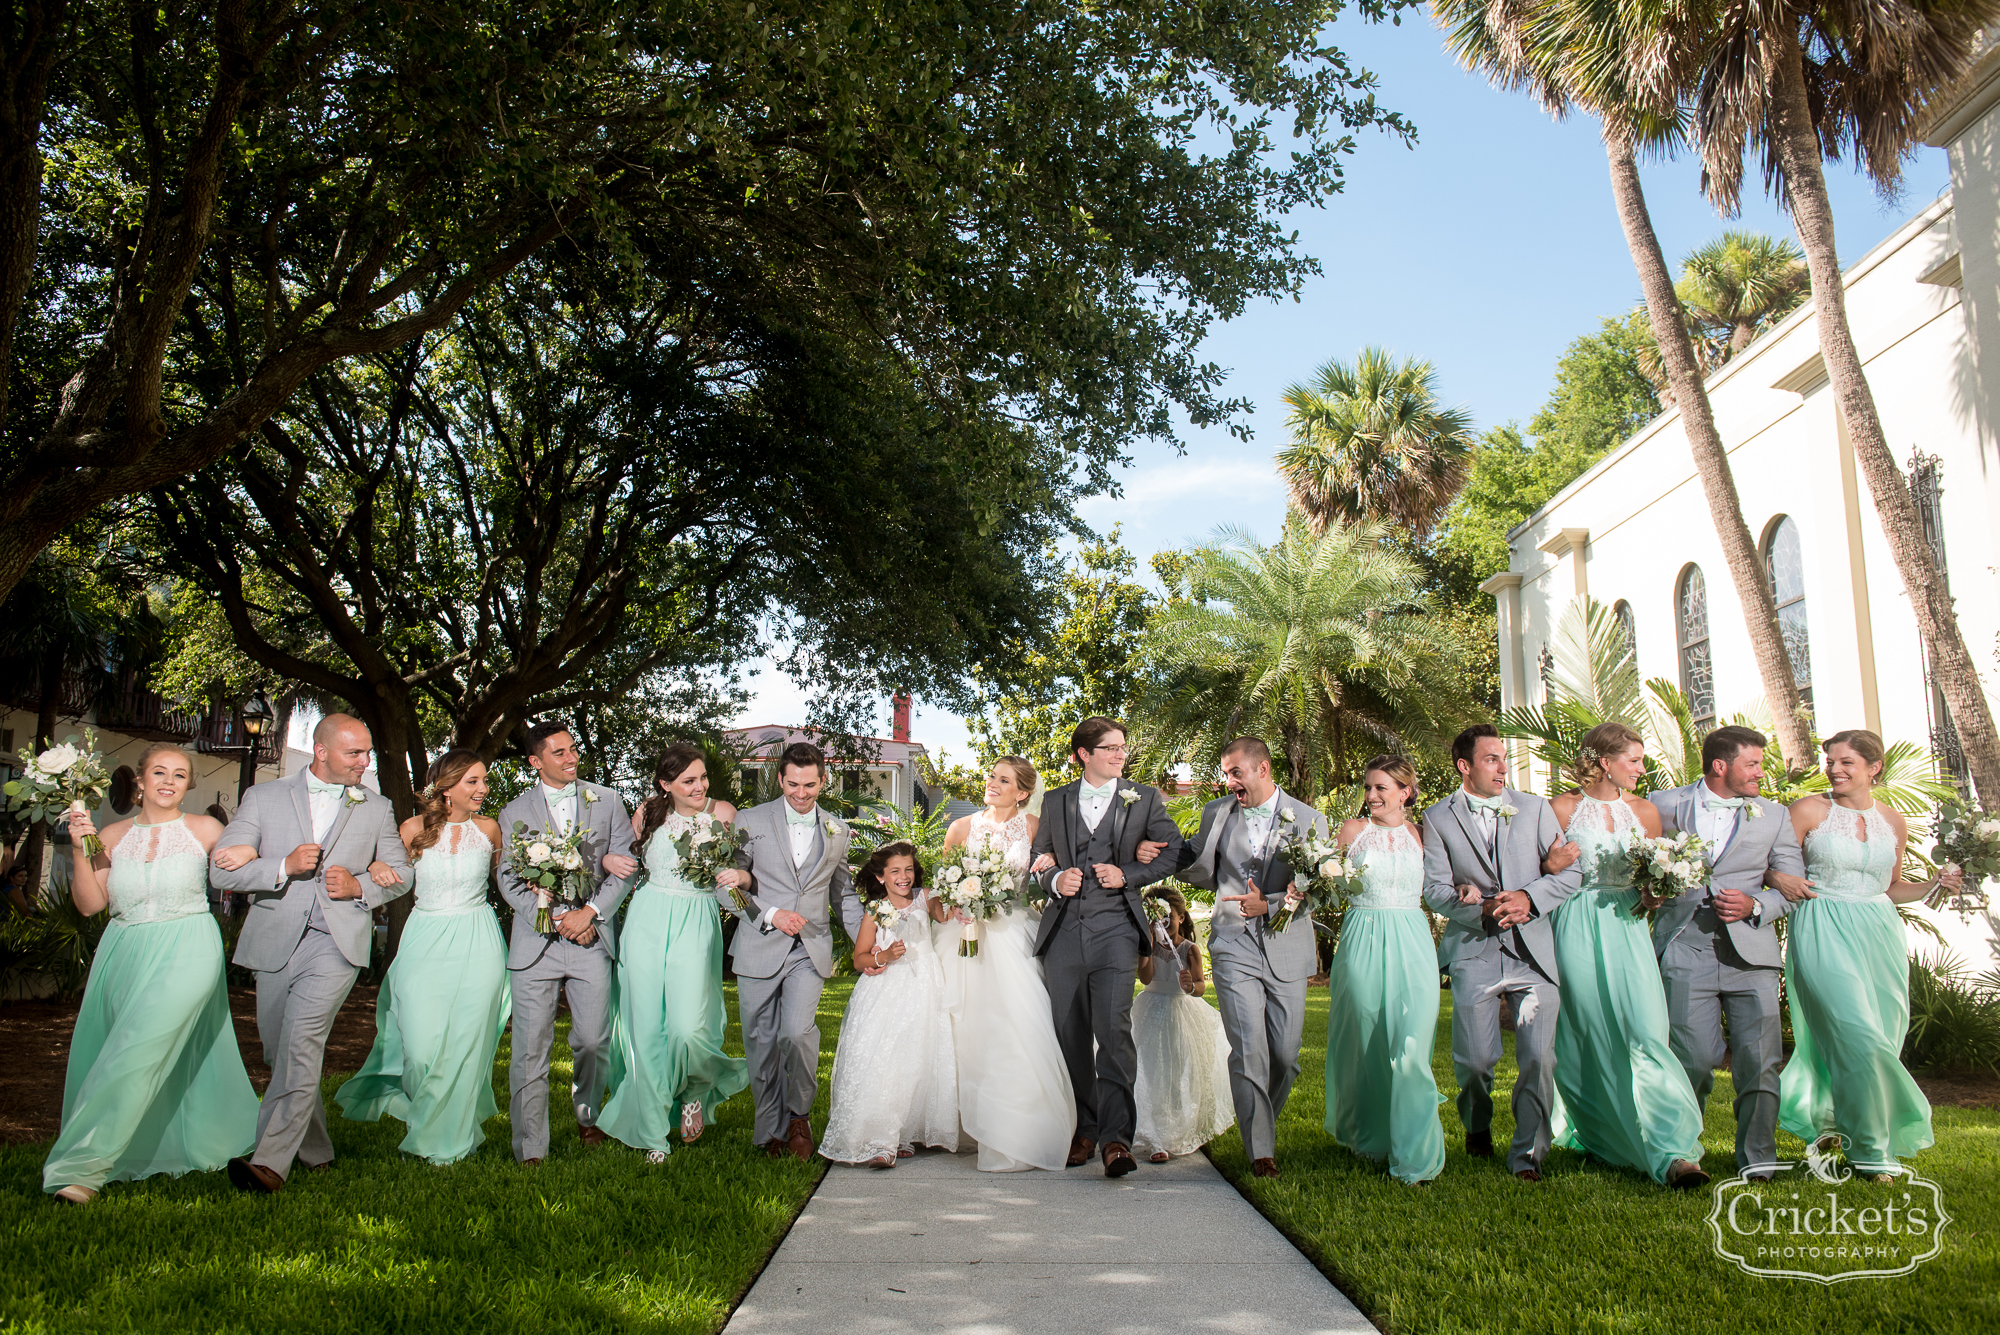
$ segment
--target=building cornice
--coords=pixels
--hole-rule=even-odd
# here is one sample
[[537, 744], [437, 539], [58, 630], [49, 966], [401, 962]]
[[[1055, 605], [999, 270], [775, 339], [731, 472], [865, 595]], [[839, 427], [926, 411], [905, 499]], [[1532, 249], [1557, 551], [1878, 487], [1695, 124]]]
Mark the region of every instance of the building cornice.
[[1975, 61], [1964, 77], [1938, 97], [1926, 111], [1918, 137], [1929, 146], [1947, 148], [2000, 101], [2000, 28], [1990, 28], [1975, 40]]

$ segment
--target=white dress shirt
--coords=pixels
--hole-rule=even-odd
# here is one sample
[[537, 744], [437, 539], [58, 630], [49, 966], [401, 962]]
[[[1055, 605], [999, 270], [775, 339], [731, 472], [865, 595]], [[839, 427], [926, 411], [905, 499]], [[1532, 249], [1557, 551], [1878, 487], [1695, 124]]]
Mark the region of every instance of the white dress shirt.
[[[323, 845], [339, 813], [345, 790], [341, 787], [327, 792], [308, 787], [307, 793], [309, 814], [312, 824], [312, 843]], [[275, 874], [274, 887], [282, 890], [288, 882], [289, 877], [282, 860]]]
[[1696, 834], [1711, 843], [1713, 851], [1711, 857], [1718, 856], [1732, 836], [1741, 817], [1740, 809], [1719, 808], [1711, 809], [1707, 804], [1711, 797], [1721, 798], [1704, 782], [1697, 790]]
[[795, 870], [803, 868], [812, 851], [817, 831], [817, 820], [813, 822], [793, 824], [788, 822], [787, 827]]
[[[1112, 796], [1084, 792], [1080, 786], [1078, 800], [1079, 812], [1090, 830], [1094, 833], [1111, 804]], [[1116, 788], [1115, 781], [1112, 789], [1115, 794]]]
[[568, 795], [560, 795], [559, 790], [552, 788], [544, 782], [541, 786], [541, 794], [550, 813], [551, 827], [548, 833], [557, 838], [566, 837], [575, 827], [576, 821], [575, 810], [580, 797], [574, 792]]
[[1473, 799], [1476, 795], [1468, 789], [1462, 787], [1461, 791], [1464, 795], [1467, 807], [1479, 822], [1483, 836], [1490, 850], [1497, 848], [1497, 842], [1499, 815], [1497, 810], [1473, 806]]

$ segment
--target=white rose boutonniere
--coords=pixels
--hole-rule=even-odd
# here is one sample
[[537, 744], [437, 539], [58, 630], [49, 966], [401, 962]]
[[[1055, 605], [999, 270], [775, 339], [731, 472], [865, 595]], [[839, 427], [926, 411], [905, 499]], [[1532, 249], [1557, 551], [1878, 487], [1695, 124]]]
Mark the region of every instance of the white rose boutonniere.
[[1519, 814], [1517, 808], [1510, 804], [1503, 803], [1498, 809], [1498, 813], [1501, 818], [1509, 821]]
[[830, 817], [825, 820], [824, 826], [826, 833], [830, 836], [838, 836], [844, 832], [844, 827], [841, 822], [836, 819]]
[[1279, 819], [1281, 823], [1288, 825], [1296, 823], [1296, 813], [1290, 809], [1282, 809], [1279, 814]]
[[581, 800], [586, 808], [600, 800], [597, 794], [589, 788], [579, 784], [578, 789]]
[[1743, 809], [1745, 818], [1749, 820], [1761, 819], [1763, 814], [1761, 809], [1753, 799], [1745, 802]]
[[1128, 788], [1121, 791], [1119, 795], [1121, 801], [1128, 807], [1138, 801], [1140, 797], [1140, 791], [1136, 788]]
[[362, 805], [366, 800], [366, 791], [358, 785], [349, 785], [344, 788], [343, 798], [346, 805], [350, 807]]

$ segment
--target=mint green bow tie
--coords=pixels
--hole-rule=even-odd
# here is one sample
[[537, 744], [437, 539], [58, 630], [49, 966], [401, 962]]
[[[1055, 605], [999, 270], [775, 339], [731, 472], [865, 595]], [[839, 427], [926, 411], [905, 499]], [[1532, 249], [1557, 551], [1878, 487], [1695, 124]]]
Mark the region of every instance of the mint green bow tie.
[[1487, 811], [1498, 813], [1504, 804], [1504, 795], [1491, 797], [1476, 796], [1468, 793], [1467, 797], [1470, 805], [1474, 810]]
[[1277, 798], [1275, 794], [1271, 798], [1259, 806], [1242, 808], [1242, 814], [1247, 819], [1266, 820], [1272, 817], [1276, 810]]
[[786, 821], [788, 826], [802, 826], [815, 824], [817, 819], [817, 808], [810, 809], [802, 814], [788, 804], [786, 806]]
[[309, 792], [316, 793], [341, 794], [345, 791], [345, 785], [323, 781], [309, 770], [306, 773], [306, 784]]
[[553, 802], [567, 800], [575, 798], [577, 794], [577, 784], [573, 782], [563, 788], [556, 788], [544, 785], [546, 800]]
[[1080, 783], [1079, 795], [1080, 799], [1101, 798], [1109, 799], [1115, 795], [1117, 788], [1117, 782], [1114, 778], [1112, 782], [1101, 788], [1096, 788], [1086, 783]]
[[1704, 801], [1705, 808], [1710, 811], [1723, 810], [1739, 810], [1744, 807], [1748, 799], [1741, 797], [1726, 798], [1706, 797]]

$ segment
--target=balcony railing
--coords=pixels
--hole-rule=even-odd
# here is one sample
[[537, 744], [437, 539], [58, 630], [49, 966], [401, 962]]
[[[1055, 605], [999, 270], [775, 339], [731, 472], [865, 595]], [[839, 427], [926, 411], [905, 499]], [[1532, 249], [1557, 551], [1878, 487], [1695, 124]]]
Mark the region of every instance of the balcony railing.
[[[247, 737], [242, 733], [240, 719], [219, 709], [206, 714], [174, 707], [160, 695], [139, 685], [135, 674], [69, 670], [62, 675], [56, 703], [58, 717], [89, 722], [94, 726], [151, 741], [191, 743], [199, 753], [240, 754]], [[39, 672], [0, 683], [0, 704], [37, 711], [42, 699]], [[258, 739], [258, 763], [275, 764], [281, 751], [279, 738], [268, 735]]]

